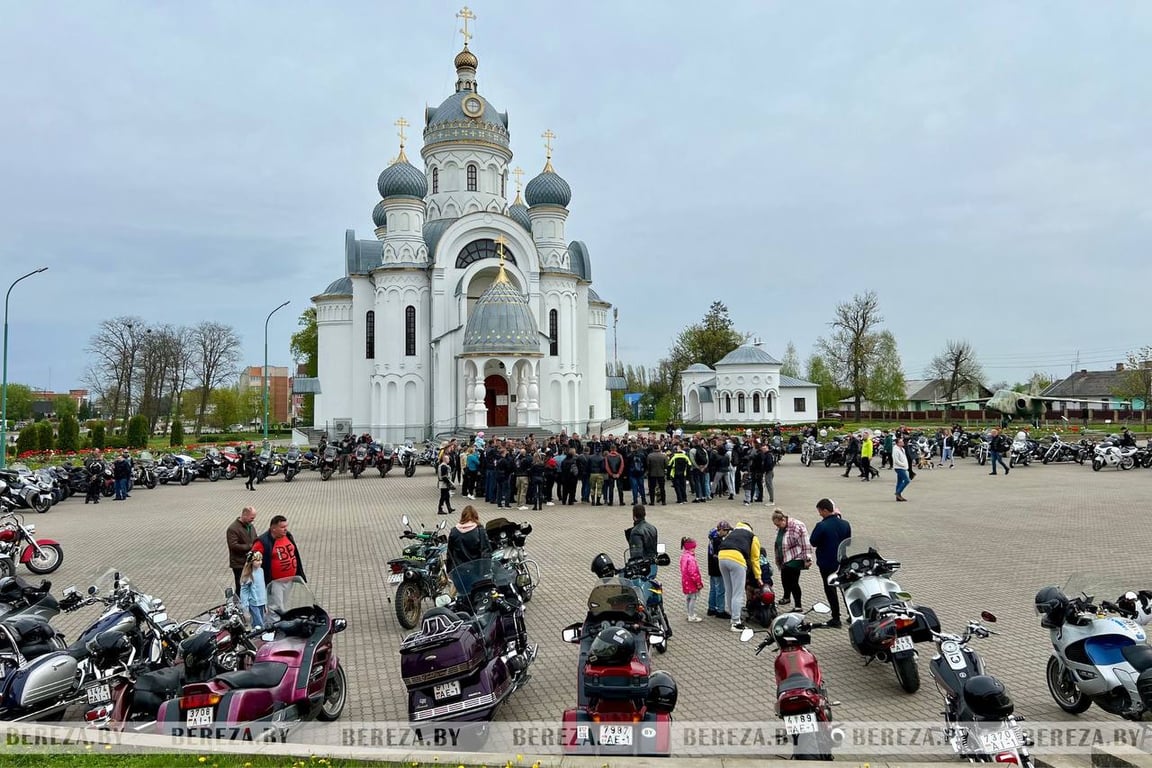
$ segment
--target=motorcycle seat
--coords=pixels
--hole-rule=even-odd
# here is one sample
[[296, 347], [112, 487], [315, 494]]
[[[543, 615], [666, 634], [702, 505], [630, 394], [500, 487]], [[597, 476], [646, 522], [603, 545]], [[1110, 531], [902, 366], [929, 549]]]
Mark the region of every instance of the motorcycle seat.
[[796, 673], [789, 676], [779, 683], [777, 687], [777, 692], [779, 693], [787, 691], [813, 689], [814, 688], [813, 681], [803, 674]]
[[872, 616], [877, 612], [889, 606], [901, 602], [887, 595], [875, 595], [866, 602], [865, 607], [865, 615]]
[[282, 662], [257, 662], [249, 669], [226, 673], [219, 675], [214, 679], [233, 689], [260, 688], [273, 688], [279, 685], [286, 673], [288, 665]]
[[89, 657], [90, 655], [85, 643], [78, 641], [78, 642], [64, 649], [63, 651], [78, 661], [81, 661]]
[[1124, 646], [1121, 650], [1123, 656], [1128, 663], [1139, 673], [1152, 668], [1152, 647], [1144, 644], [1134, 644], [1132, 645]]

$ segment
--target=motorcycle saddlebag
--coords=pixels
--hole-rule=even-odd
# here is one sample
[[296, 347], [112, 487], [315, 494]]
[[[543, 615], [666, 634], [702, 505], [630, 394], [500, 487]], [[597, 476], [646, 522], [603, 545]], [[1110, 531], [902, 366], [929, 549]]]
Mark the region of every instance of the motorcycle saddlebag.
[[436, 681], [466, 676], [487, 662], [486, 651], [470, 619], [464, 620], [445, 608], [436, 608], [424, 615], [421, 630], [406, 637], [400, 646], [402, 679], [409, 688], [422, 687]]
[[168, 667], [138, 675], [133, 696], [132, 714], [152, 719], [156, 718], [162, 703], [168, 700], [180, 696], [184, 682], [183, 670], [179, 667]]
[[916, 617], [917, 622], [913, 629], [911, 636], [912, 640], [917, 643], [932, 641], [932, 631], [939, 632], [941, 628], [940, 623], [933, 609], [923, 606], [916, 606], [922, 615]]

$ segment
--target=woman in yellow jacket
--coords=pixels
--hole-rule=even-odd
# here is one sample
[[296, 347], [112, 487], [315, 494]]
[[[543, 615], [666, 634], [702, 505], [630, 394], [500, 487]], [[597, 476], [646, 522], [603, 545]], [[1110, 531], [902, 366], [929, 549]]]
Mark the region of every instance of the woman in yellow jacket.
[[871, 462], [874, 452], [874, 447], [872, 437], [870, 433], [864, 432], [861, 436], [860, 469], [860, 476], [862, 481], [869, 481], [874, 474], [878, 476], [878, 471], [872, 469]]
[[750, 568], [756, 589], [762, 588], [760, 562], [760, 542], [753, 532], [751, 525], [740, 520], [732, 530], [727, 533], [719, 543], [717, 557], [725, 590], [725, 607], [731, 618], [731, 630], [738, 632], [744, 629], [742, 614], [745, 602], [745, 588], [748, 572]]

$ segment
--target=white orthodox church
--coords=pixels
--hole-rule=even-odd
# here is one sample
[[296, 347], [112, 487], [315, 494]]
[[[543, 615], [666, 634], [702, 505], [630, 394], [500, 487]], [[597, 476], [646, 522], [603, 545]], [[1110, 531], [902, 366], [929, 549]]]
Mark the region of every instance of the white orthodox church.
[[818, 419], [817, 384], [781, 374], [782, 363], [774, 358], [757, 342], [740, 346], [718, 361], [713, 368], [697, 362], [681, 372], [681, 392], [684, 411], [683, 416], [686, 423], [720, 424], [811, 423]]
[[[312, 299], [317, 312], [319, 389], [315, 402], [315, 425], [331, 432], [367, 432], [386, 442], [427, 438], [452, 431], [512, 427], [588, 432], [610, 416], [604, 349], [609, 305], [592, 290], [589, 251], [581, 241], [567, 241], [565, 227], [572, 190], [551, 165], [551, 131], [546, 131], [547, 158], [542, 171], [519, 192], [519, 168], [513, 170], [508, 117], [480, 94], [476, 77], [478, 60], [468, 47], [468, 9], [463, 9], [465, 44], [455, 59], [456, 91], [424, 113], [422, 168], [411, 164], [404, 151], [404, 120], [400, 119], [400, 156], [378, 176], [379, 201], [372, 213], [375, 239], [358, 239], [353, 229], [346, 232], [344, 274]], [[510, 206], [506, 198], [509, 173], [517, 175], [516, 199]]]

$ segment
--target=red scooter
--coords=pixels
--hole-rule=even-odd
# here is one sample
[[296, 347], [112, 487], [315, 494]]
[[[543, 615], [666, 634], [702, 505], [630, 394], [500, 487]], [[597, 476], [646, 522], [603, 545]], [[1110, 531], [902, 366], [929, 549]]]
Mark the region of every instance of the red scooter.
[[[293, 722], [315, 719], [334, 721], [340, 717], [347, 698], [345, 673], [333, 648], [332, 636], [346, 629], [346, 619], [332, 617], [319, 605], [306, 583], [299, 579], [289, 584], [281, 602], [279, 619], [250, 636], [272, 633], [274, 637], [260, 647], [250, 668], [218, 675], [206, 681], [184, 685], [179, 697], [163, 702], [157, 714], [158, 732], [177, 735], [228, 738], [236, 727], [261, 722], [283, 726]], [[270, 584], [270, 609], [274, 607], [276, 584]]]
[[[806, 647], [811, 641], [810, 631], [815, 625], [807, 621], [803, 613], [787, 613], [777, 617], [756, 650], [757, 656], [766, 647], [775, 643], [779, 650], [774, 666], [777, 689], [775, 710], [784, 721], [786, 733], [794, 740], [793, 760], [832, 760], [832, 749], [843, 741], [843, 731], [832, 725], [832, 703], [827, 694], [817, 659]], [[831, 608], [823, 603], [816, 603], [808, 612], [829, 613]], [[741, 633], [741, 642], [748, 642], [755, 634], [754, 630], [746, 629]]]

